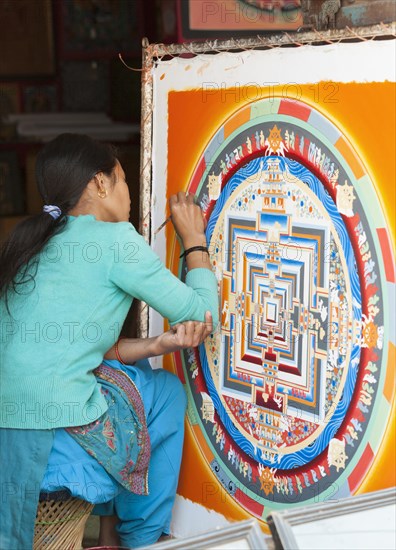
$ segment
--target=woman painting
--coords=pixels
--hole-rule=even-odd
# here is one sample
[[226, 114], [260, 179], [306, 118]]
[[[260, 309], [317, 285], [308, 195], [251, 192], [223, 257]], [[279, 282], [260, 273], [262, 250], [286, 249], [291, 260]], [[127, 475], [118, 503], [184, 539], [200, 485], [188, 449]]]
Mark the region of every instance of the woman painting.
[[[82, 135], [62, 134], [45, 146], [38, 156], [36, 168], [37, 183], [44, 202], [43, 212], [22, 222], [7, 239], [0, 253], [1, 391], [1, 411], [0, 424], [2, 476], [1, 548], [30, 548], [32, 544], [35, 515], [40, 491], [54, 491], [67, 488], [72, 495], [98, 504], [96, 513], [116, 519], [118, 536], [123, 546], [136, 547], [153, 543], [168, 532], [180, 465], [186, 400], [183, 388], [176, 376], [163, 370], [152, 370], [146, 358], [201, 344], [218, 322], [217, 285], [205, 246], [204, 223], [200, 208], [182, 192], [170, 198], [170, 207], [173, 224], [183, 244], [188, 272], [185, 285], [169, 272], [129, 222], [130, 198], [124, 172], [112, 147]], [[172, 329], [158, 337], [146, 339], [117, 339], [133, 298], [141, 299], [168, 319]], [[107, 527], [114, 521], [108, 518], [101, 531], [101, 544], [114, 542]]]

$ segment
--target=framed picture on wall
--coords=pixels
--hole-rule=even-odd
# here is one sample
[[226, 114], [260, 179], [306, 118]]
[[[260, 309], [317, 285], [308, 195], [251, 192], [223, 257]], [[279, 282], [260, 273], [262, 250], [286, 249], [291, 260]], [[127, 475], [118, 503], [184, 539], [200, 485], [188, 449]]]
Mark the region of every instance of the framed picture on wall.
[[1, 25], [0, 42], [0, 77], [45, 76], [54, 74], [55, 68], [53, 41], [52, 12], [52, 0], [20, 0], [13, 2], [6, 0], [0, 0]]
[[58, 108], [58, 99], [57, 86], [53, 84], [26, 84], [23, 89], [23, 108], [25, 113], [55, 112]]
[[272, 32], [280, 30], [298, 30], [303, 24], [301, 0], [217, 0], [210, 2], [203, 0], [178, 0], [179, 16], [179, 42], [185, 39], [218, 38], [249, 36], [255, 33]]
[[64, 111], [73, 112], [89, 111], [107, 112], [109, 105], [109, 64], [107, 60], [98, 62], [94, 61], [65, 61], [62, 65], [61, 71], [62, 87], [62, 103]]
[[140, 0], [127, 1], [123, 0], [84, 0], [60, 0], [57, 6], [57, 11], [56, 15], [59, 29], [59, 45], [61, 57], [71, 59], [91, 59], [100, 56], [110, 58], [119, 53], [126, 55], [138, 54], [141, 49], [141, 37], [140, 26], [142, 6]]

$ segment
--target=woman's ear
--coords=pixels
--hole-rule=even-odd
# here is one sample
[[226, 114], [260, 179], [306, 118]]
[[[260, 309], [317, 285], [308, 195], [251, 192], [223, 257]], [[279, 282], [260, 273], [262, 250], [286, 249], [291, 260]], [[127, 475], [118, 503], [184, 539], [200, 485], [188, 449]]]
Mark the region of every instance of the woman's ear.
[[93, 179], [96, 185], [97, 191], [98, 196], [101, 198], [106, 198], [108, 192], [106, 188], [104, 175], [103, 172], [100, 172], [95, 175]]
[[98, 188], [99, 189], [104, 187], [104, 173], [102, 172], [98, 172], [94, 177], [95, 182]]

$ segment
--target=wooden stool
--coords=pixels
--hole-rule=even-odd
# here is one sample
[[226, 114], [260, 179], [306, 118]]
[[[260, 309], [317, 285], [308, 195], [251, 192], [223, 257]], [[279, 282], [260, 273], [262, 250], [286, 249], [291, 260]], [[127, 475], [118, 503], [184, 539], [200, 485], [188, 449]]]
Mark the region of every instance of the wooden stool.
[[36, 517], [33, 550], [76, 550], [81, 548], [85, 524], [93, 508], [93, 504], [70, 496], [69, 492], [63, 491], [50, 493], [41, 493]]

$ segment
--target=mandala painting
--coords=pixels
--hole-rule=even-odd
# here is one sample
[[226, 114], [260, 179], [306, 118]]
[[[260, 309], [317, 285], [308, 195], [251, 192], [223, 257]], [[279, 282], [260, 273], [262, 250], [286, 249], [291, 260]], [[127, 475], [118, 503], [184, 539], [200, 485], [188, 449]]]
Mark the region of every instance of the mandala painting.
[[[391, 215], [393, 207], [386, 203], [386, 189], [394, 187], [389, 154], [393, 150], [386, 133], [379, 144], [378, 130], [395, 116], [391, 95], [396, 93], [389, 83], [347, 83], [331, 83], [339, 98], [312, 96], [313, 85], [301, 85], [299, 97], [288, 98], [281, 86], [255, 99], [218, 87], [212, 103], [196, 90], [168, 93], [168, 195], [176, 190], [177, 177], [189, 174], [184, 189], [195, 196], [207, 220], [206, 239], [218, 285], [220, 308], [220, 325], [201, 347], [173, 354], [172, 365], [188, 392], [188, 434], [180, 488], [183, 495], [236, 519], [250, 515], [264, 521], [271, 511], [348, 497], [360, 491], [369, 478], [365, 491], [383, 487], [386, 471], [392, 460], [383, 450], [393, 438], [389, 433], [394, 399], [395, 341], [394, 329], [395, 281]], [[187, 268], [176, 238], [169, 226], [166, 238], [167, 264], [184, 281]], [[362, 104], [376, 97], [377, 102], [361, 125]], [[208, 139], [203, 143], [200, 125], [206, 126]], [[162, 68], [159, 80], [169, 78]], [[185, 60], [184, 72], [192, 62]], [[190, 170], [184, 156], [190, 157]]]
[[[270, 500], [273, 508], [279, 505], [350, 494], [372, 460], [376, 448], [370, 437], [369, 421], [383, 383], [382, 373], [384, 338], [382, 285], [386, 283], [386, 271], [391, 274], [390, 245], [378, 203], [364, 204], [364, 187], [372, 185], [365, 169], [341, 132], [321, 114], [302, 102], [277, 99], [257, 102], [235, 115], [247, 121], [229, 136], [220, 128], [204, 152], [187, 190], [198, 198], [207, 218], [207, 238], [213, 267], [218, 281], [221, 309], [221, 326], [197, 353], [190, 350], [180, 354], [183, 376], [191, 391], [190, 422], [198, 426], [207, 441], [206, 458], [219, 481], [236, 500], [258, 517], [262, 516], [265, 501]], [[185, 274], [185, 266], [180, 264], [180, 275]]]

